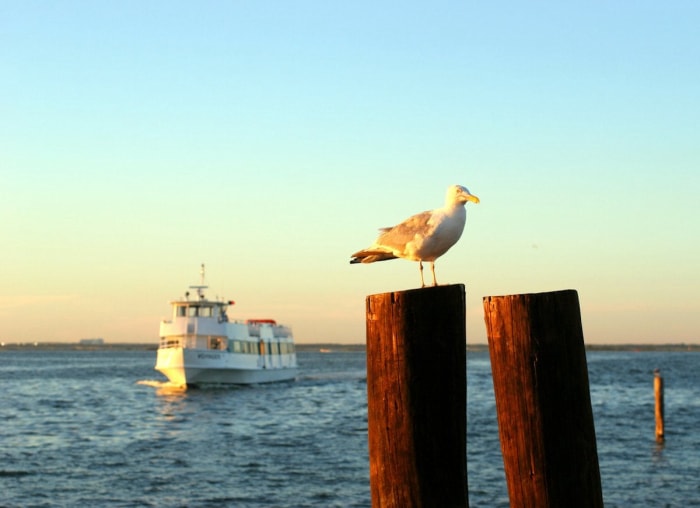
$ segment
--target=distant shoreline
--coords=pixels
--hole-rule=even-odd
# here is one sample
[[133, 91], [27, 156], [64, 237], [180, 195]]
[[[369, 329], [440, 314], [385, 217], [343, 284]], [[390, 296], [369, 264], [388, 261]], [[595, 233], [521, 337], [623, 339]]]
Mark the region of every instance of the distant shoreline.
[[[100, 345], [87, 345], [78, 343], [42, 342], [34, 343], [6, 343], [0, 346], [0, 351], [32, 350], [51, 351], [69, 350], [76, 351], [117, 351], [140, 350], [157, 351], [158, 343], [112, 343], [106, 342]], [[680, 343], [658, 344], [644, 343], [640, 344], [586, 344], [586, 351], [620, 351], [643, 352], [653, 351], [664, 352], [700, 352], [700, 343], [696, 344]], [[296, 343], [297, 352], [361, 352], [366, 350], [365, 343], [348, 344], [332, 343]], [[483, 343], [475, 344], [467, 343], [467, 351], [471, 352], [488, 351], [488, 345]]]

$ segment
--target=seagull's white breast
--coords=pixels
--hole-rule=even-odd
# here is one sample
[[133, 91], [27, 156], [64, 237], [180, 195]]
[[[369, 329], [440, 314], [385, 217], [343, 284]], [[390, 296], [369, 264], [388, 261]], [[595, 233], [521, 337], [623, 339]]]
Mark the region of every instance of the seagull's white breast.
[[445, 253], [458, 241], [462, 234], [466, 220], [466, 209], [462, 206], [458, 206], [448, 210], [442, 209], [435, 211], [428, 223], [431, 227], [423, 234], [419, 242], [417, 237], [415, 243], [415, 256], [419, 259], [425, 261], [433, 261]]

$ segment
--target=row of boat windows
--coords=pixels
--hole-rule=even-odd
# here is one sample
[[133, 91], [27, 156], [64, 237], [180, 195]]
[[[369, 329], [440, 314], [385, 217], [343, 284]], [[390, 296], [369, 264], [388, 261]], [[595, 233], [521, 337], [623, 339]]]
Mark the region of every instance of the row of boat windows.
[[295, 352], [294, 344], [285, 342], [268, 342], [262, 341], [256, 342], [236, 340], [229, 340], [227, 345], [225, 340], [220, 338], [212, 338], [210, 342], [210, 348], [218, 350], [226, 349], [230, 352], [243, 354], [270, 355], [291, 354]]
[[206, 306], [176, 306], [176, 317], [213, 317], [218, 315], [216, 307]]

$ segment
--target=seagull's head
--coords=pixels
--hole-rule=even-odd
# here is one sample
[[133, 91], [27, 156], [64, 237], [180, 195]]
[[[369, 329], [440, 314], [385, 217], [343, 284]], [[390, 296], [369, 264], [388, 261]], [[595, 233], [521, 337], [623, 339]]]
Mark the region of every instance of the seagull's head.
[[446, 196], [446, 203], [451, 204], [464, 204], [468, 201], [474, 202], [477, 205], [480, 201], [478, 197], [470, 193], [466, 187], [459, 185], [453, 185], [448, 188]]

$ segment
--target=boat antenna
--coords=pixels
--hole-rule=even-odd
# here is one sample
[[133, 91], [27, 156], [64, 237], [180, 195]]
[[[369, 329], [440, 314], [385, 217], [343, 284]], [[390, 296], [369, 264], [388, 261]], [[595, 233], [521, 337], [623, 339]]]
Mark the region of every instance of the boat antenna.
[[197, 294], [200, 299], [204, 299], [203, 289], [207, 289], [207, 286], [205, 284], [205, 267], [204, 263], [201, 264], [200, 273], [201, 281], [200, 285], [194, 286], [190, 286], [190, 289], [195, 289], [197, 290]]

